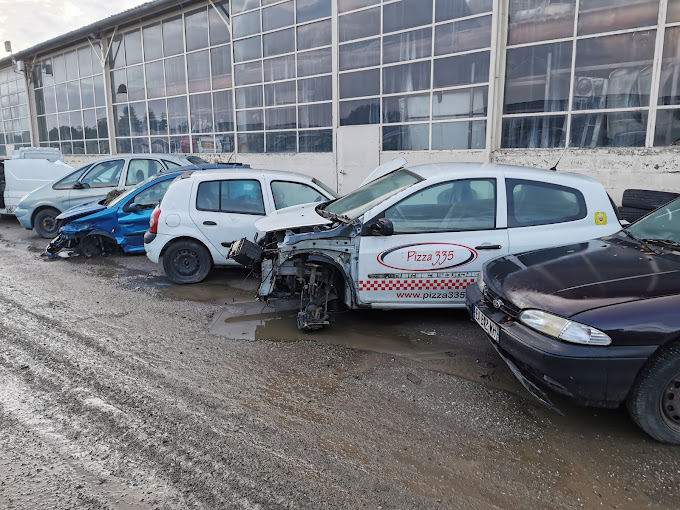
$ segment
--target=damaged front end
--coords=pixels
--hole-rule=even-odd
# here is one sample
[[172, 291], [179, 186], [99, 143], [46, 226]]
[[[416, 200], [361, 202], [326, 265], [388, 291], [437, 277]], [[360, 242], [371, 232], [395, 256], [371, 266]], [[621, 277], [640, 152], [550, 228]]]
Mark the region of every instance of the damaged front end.
[[258, 299], [265, 301], [277, 299], [300, 299], [300, 309], [297, 318], [299, 328], [305, 330], [317, 330], [329, 324], [329, 312], [354, 307], [354, 283], [352, 262], [358, 255], [360, 224], [357, 220], [350, 222], [334, 222], [328, 225], [267, 232], [258, 245], [243, 238], [232, 245], [229, 257], [244, 265], [261, 265], [261, 282], [258, 292]]
[[60, 251], [65, 250], [70, 254], [81, 255], [88, 258], [105, 253], [118, 251], [118, 245], [115, 238], [112, 234], [106, 231], [98, 229], [91, 230], [69, 229], [69, 224], [60, 229], [59, 233], [48, 245], [44, 254], [51, 258], [55, 257]]

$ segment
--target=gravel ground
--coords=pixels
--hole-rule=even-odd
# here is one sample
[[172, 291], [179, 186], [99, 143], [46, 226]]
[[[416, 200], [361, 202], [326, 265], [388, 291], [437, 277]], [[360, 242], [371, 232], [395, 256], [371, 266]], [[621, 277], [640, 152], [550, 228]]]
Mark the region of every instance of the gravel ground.
[[677, 449], [656, 443], [637, 429], [622, 410], [580, 409], [560, 401], [568, 416], [561, 417], [535, 403], [514, 379], [480, 332], [461, 311], [351, 312], [336, 317], [332, 329], [312, 334], [298, 333], [289, 315], [265, 310], [251, 300], [256, 282], [241, 270], [216, 270], [205, 283], [192, 286], [172, 286], [159, 268], [142, 256], [47, 260], [39, 256], [47, 242], [20, 228], [13, 218], [0, 220], [0, 508], [130, 508], [293, 508], [330, 509], [341, 508], [402, 509], [678, 508], [680, 497], [680, 457]]

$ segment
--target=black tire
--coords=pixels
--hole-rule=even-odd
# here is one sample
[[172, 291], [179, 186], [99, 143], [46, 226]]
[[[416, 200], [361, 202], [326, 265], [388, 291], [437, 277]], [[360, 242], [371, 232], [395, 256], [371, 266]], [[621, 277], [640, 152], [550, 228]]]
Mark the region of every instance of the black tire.
[[626, 220], [632, 223], [650, 212], [650, 210], [641, 209], [637, 208], [629, 207], [622, 207], [624, 206], [618, 208], [618, 215], [620, 220]]
[[34, 228], [37, 234], [42, 237], [48, 239], [53, 239], [57, 235], [59, 230], [56, 218], [60, 213], [59, 211], [53, 208], [46, 208], [39, 211], [34, 218]]
[[659, 191], [640, 189], [628, 189], [623, 192], [622, 207], [642, 209], [649, 211], [653, 210], [663, 205], [680, 196], [678, 193]]
[[639, 374], [632, 392], [627, 401], [627, 408], [632, 419], [639, 427], [656, 440], [666, 443], [675, 444], [680, 444], [680, 344], [676, 344], [664, 349], [652, 358]]
[[181, 284], [197, 283], [205, 279], [212, 266], [212, 258], [210, 252], [202, 245], [193, 241], [178, 241], [169, 247], [163, 256], [163, 266], [166, 274], [174, 283]]

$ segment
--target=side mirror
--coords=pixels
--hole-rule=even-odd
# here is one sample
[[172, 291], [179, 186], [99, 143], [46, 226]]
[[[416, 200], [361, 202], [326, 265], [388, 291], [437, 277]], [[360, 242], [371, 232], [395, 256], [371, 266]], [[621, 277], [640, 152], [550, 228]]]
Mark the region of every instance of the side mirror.
[[373, 235], [382, 236], [389, 236], [393, 235], [394, 231], [393, 223], [389, 219], [385, 218], [381, 218], [374, 223], [369, 227]]

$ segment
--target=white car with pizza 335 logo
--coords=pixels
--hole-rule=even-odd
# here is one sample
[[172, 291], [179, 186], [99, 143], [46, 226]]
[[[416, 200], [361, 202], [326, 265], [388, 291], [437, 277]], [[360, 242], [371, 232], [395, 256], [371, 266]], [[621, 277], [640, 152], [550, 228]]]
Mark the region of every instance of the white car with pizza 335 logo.
[[297, 325], [303, 329], [317, 329], [328, 324], [328, 310], [346, 308], [409, 308], [464, 307], [466, 287], [476, 281], [485, 261], [501, 255], [587, 240], [611, 234], [622, 229], [610, 199], [600, 183], [583, 175], [504, 165], [473, 163], [447, 163], [405, 167], [406, 161], [400, 158], [377, 168], [357, 190], [337, 200], [282, 209], [256, 222], [256, 228], [266, 233], [257, 245], [245, 239], [234, 243], [229, 256], [243, 264], [251, 265], [261, 262], [262, 281], [257, 295], [261, 299], [295, 298], [302, 302]]

